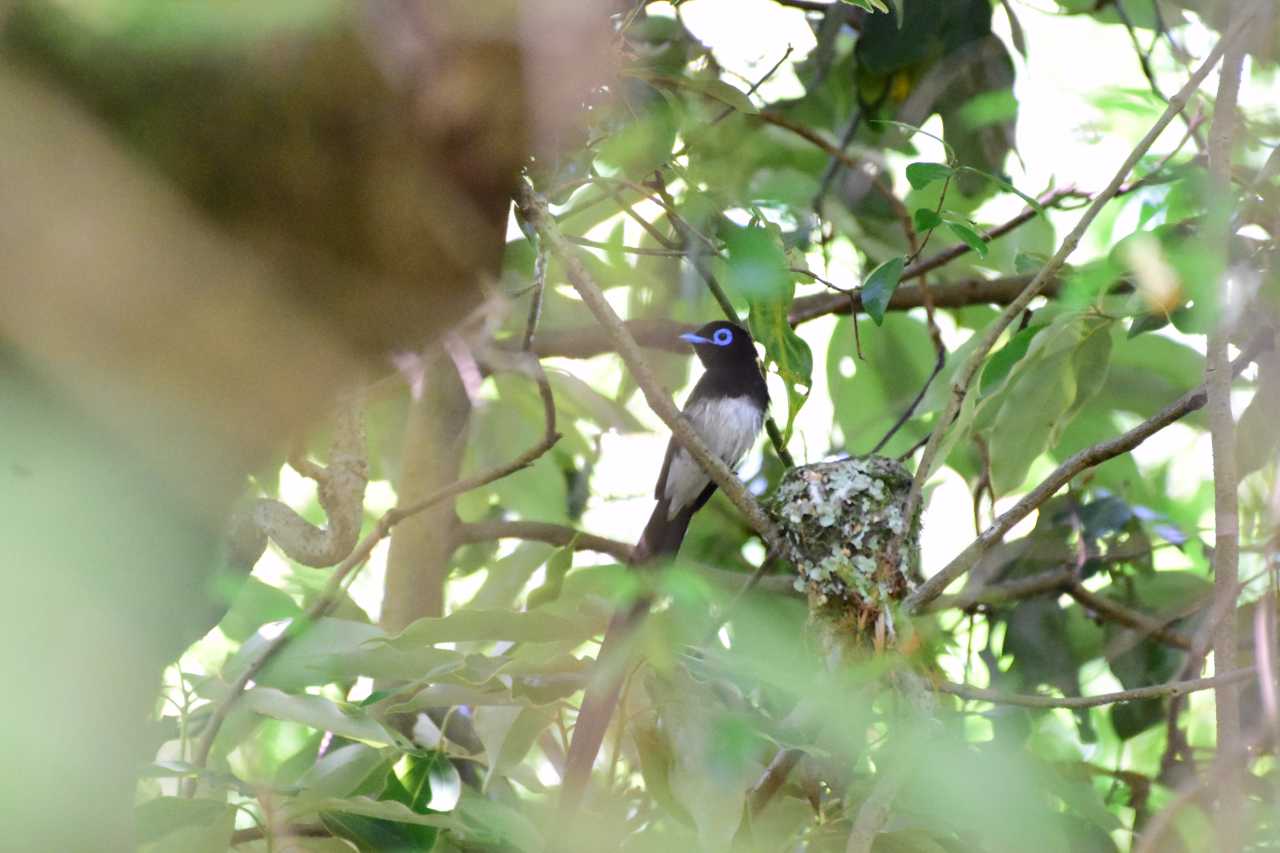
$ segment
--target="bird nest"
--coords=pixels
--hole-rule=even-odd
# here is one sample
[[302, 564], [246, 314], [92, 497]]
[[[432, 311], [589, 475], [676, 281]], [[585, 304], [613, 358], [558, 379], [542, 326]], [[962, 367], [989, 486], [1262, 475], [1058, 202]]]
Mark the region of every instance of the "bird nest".
[[769, 505], [783, 529], [785, 556], [796, 568], [796, 588], [807, 593], [812, 617], [842, 635], [864, 636], [869, 626], [874, 626], [878, 641], [894, 634], [892, 605], [908, 591], [907, 577], [917, 572], [919, 557], [919, 513], [908, 523], [904, 510], [913, 477], [899, 462], [881, 457], [858, 457], [797, 467], [786, 472]]

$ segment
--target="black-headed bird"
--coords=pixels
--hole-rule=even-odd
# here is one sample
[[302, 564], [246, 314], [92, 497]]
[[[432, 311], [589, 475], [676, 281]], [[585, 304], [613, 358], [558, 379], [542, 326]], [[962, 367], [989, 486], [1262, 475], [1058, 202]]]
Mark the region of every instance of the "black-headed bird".
[[[746, 330], [728, 321], [715, 321], [680, 337], [691, 344], [705, 369], [682, 410], [708, 448], [732, 468], [737, 465], [754, 442], [763, 425], [768, 404], [767, 384], [758, 364], [754, 342]], [[616, 660], [629, 635], [648, 611], [651, 601], [644, 597], [614, 615], [606, 631], [597, 659], [597, 673], [585, 691], [566, 760], [560, 801], [561, 815], [572, 815], [581, 799], [593, 764], [619, 696], [623, 680], [622, 660]], [[658, 559], [672, 557], [678, 552], [693, 514], [705, 505], [717, 488], [695, 459], [673, 437], [668, 446], [654, 492], [657, 504], [633, 552], [632, 565], [641, 567]]]

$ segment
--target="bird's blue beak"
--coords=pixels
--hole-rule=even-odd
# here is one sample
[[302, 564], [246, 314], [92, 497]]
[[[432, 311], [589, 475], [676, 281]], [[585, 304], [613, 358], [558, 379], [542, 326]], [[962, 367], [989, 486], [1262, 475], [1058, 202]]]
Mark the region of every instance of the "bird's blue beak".
[[691, 344], [709, 344], [713, 342], [708, 339], [700, 336], [694, 333], [684, 333], [678, 336], [683, 340]]

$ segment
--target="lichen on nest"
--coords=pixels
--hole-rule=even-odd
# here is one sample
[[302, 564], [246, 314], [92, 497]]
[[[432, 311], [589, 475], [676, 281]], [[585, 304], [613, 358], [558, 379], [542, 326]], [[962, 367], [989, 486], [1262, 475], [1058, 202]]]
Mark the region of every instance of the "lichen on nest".
[[882, 619], [892, 631], [890, 604], [906, 594], [908, 570], [918, 564], [919, 515], [908, 524], [904, 511], [912, 477], [900, 463], [883, 457], [857, 457], [796, 467], [785, 474], [768, 507], [782, 527], [787, 557], [796, 568], [796, 589], [807, 592], [813, 615], [838, 624], [865, 627], [869, 621]]

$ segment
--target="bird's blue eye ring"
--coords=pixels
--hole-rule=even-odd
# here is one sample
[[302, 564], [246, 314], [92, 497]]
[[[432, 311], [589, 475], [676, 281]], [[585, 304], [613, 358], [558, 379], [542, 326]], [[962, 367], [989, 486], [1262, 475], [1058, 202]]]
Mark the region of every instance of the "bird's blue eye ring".
[[729, 329], [721, 328], [716, 331], [712, 337], [712, 342], [719, 346], [728, 346], [732, 341], [733, 335]]

